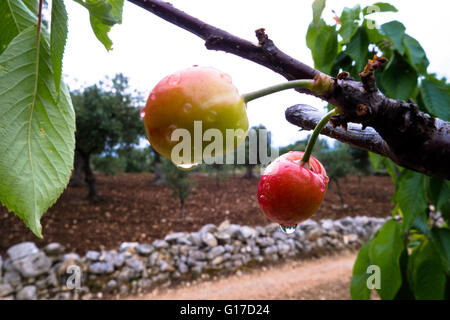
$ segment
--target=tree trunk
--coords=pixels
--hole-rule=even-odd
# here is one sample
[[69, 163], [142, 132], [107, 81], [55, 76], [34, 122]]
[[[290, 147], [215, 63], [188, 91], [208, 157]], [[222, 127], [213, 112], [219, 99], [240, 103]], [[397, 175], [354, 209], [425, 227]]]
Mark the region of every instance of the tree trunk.
[[155, 155], [155, 157], [153, 161], [153, 170], [155, 177], [153, 181], [152, 180], [152, 184], [157, 185], [164, 185], [166, 184], [166, 180], [163, 172], [160, 167], [161, 161], [160, 155], [158, 152], [154, 151]]
[[253, 172], [254, 165], [246, 165], [246, 172], [244, 176], [245, 179], [251, 179], [256, 178]]
[[84, 176], [84, 162], [82, 157], [79, 151], [75, 149], [74, 165], [74, 169], [69, 183], [71, 187], [80, 187], [84, 185], [84, 180], [83, 182]]
[[339, 185], [338, 179], [336, 179], [334, 180], [337, 188], [337, 192], [341, 202], [341, 207], [344, 208], [344, 204], [345, 205], [343, 196], [341, 192], [340, 183]]
[[83, 160], [83, 164], [85, 177], [85, 181], [88, 186], [89, 191], [88, 195], [88, 199], [92, 201], [98, 201], [102, 199], [98, 193], [97, 189], [95, 176], [91, 168], [90, 163], [90, 153], [87, 154], [82, 154]]

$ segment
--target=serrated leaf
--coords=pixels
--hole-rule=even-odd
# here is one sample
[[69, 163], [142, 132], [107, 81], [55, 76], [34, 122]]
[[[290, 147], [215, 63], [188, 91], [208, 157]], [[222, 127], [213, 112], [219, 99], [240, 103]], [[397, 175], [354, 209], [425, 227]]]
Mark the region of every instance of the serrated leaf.
[[347, 7], [344, 8], [340, 17], [340, 20], [342, 24], [339, 30], [339, 34], [343, 37], [343, 43], [348, 43], [358, 28], [358, 22], [361, 9], [359, 5], [355, 5], [352, 9]]
[[445, 85], [436, 80], [432, 79], [423, 79], [421, 83], [420, 90], [422, 94], [423, 103], [424, 103], [429, 113], [441, 119], [446, 121], [450, 121], [450, 85]]
[[426, 189], [427, 177], [414, 171], [404, 170], [399, 178], [399, 184], [396, 190], [395, 198], [398, 203], [403, 215], [403, 223], [405, 232], [411, 226], [418, 215], [426, 210], [427, 206], [427, 194]]
[[50, 49], [47, 41], [42, 34], [40, 43], [37, 39], [37, 30], [35, 25], [26, 29], [16, 36], [0, 57], [0, 66], [6, 70], [0, 77], [0, 200], [8, 209], [18, 215], [38, 237], [42, 237], [40, 219], [42, 215], [58, 198], [68, 183], [73, 165], [75, 120], [69, 93], [65, 85], [61, 83], [61, 93], [57, 98], [51, 66]]
[[113, 25], [118, 23], [120, 24], [122, 20], [123, 5], [124, 1], [122, 0], [92, 0], [88, 1], [78, 0], [74, 0], [79, 3], [88, 9], [90, 14], [90, 21], [92, 29], [95, 35], [100, 42], [104, 45], [107, 50], [112, 50], [112, 42], [108, 35]]
[[355, 68], [361, 72], [363, 71], [364, 67], [368, 61], [369, 55], [368, 50], [369, 42], [368, 37], [363, 27], [359, 27], [358, 29], [351, 39], [349, 43], [345, 52], [355, 61]]
[[420, 300], [425, 299], [443, 299], [445, 294], [446, 277], [440, 261], [439, 256], [435, 248], [431, 242], [426, 240], [421, 245], [414, 249], [408, 262], [408, 279], [415, 298]]
[[450, 182], [449, 180], [434, 178], [430, 178], [430, 184], [428, 190], [428, 195], [430, 200], [435, 207], [437, 211], [440, 211], [442, 207], [450, 202]]
[[378, 2], [370, 6], [366, 6], [363, 10], [363, 15], [369, 15], [373, 13], [380, 12], [397, 12], [398, 10], [392, 5], [388, 3]]
[[404, 35], [403, 41], [406, 51], [407, 56], [411, 63], [416, 69], [420, 73], [426, 73], [426, 70], [429, 64], [427, 57], [425, 52], [418, 41], [408, 35]]
[[113, 8], [111, 4], [108, 0], [92, 0], [88, 1], [78, 0], [73, 0], [78, 3], [84, 7], [88, 10], [91, 17], [96, 17], [100, 23], [111, 26], [119, 22], [112, 13]]
[[58, 96], [60, 91], [60, 86], [62, 75], [62, 64], [65, 46], [66, 45], [68, 30], [67, 20], [68, 20], [67, 14], [63, 0], [52, 0], [51, 23], [50, 44], [52, 65], [53, 69], [55, 86]]
[[417, 85], [417, 73], [415, 69], [401, 56], [399, 54], [395, 54], [383, 72], [381, 76], [381, 83], [385, 94], [386, 94], [391, 98], [403, 100], [406, 100], [411, 97]]
[[328, 26], [323, 21], [318, 24], [310, 24], [307, 34], [307, 45], [311, 50], [314, 62], [315, 68], [319, 70], [324, 73], [329, 74], [333, 65], [335, 59], [337, 55], [338, 42], [337, 39], [337, 34], [335, 26]]
[[315, 24], [319, 22], [321, 18], [321, 16], [326, 4], [326, 0], [314, 0], [313, 5], [312, 3], [313, 13], [313, 23], [315, 23]]
[[4, 51], [10, 42], [22, 31], [30, 26], [37, 24], [37, 17], [22, 1], [12, 0], [2, 0], [0, 3], [0, 31], [0, 54]]
[[370, 300], [370, 290], [367, 285], [367, 280], [370, 275], [367, 271], [367, 268], [372, 264], [369, 255], [369, 249], [372, 243], [372, 240], [370, 240], [361, 247], [359, 251], [353, 267], [350, 287], [350, 291], [352, 300]]
[[450, 276], [450, 229], [442, 227], [444, 228], [433, 228], [431, 231], [432, 235], [431, 239], [441, 258], [442, 264], [447, 275]]
[[369, 249], [369, 258], [372, 264], [376, 265], [380, 268], [381, 288], [376, 290], [381, 298], [389, 300], [395, 297], [402, 283], [402, 275], [400, 267], [400, 257], [404, 248], [402, 235], [400, 225], [393, 220], [388, 220], [379, 231], [377, 235], [373, 238], [372, 243]]
[[399, 53], [403, 55], [405, 50], [404, 51], [403, 41], [405, 34], [405, 28], [403, 24], [397, 21], [392, 21], [381, 25], [381, 29], [383, 33], [389, 37], [392, 41], [395, 47]]

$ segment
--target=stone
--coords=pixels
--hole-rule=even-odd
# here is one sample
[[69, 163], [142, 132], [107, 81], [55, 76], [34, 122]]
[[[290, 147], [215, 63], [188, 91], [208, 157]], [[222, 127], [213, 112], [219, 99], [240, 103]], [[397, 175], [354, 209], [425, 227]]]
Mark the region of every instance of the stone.
[[90, 261], [98, 261], [100, 257], [100, 252], [91, 250], [87, 251], [87, 252], [85, 256], [86, 259]]
[[290, 250], [290, 246], [288, 244], [284, 243], [278, 243], [277, 248], [278, 246], [278, 252], [281, 254], [287, 254]]
[[192, 245], [199, 247], [202, 245], [202, 241], [201, 237], [199, 233], [194, 232], [189, 234], [187, 240], [192, 243]]
[[19, 291], [17, 292], [16, 297], [17, 300], [36, 300], [37, 298], [37, 290], [35, 286], [29, 285], [31, 286], [26, 286]]
[[203, 242], [204, 243], [208, 246], [210, 247], [214, 247], [218, 245], [218, 242], [214, 235], [211, 233], [207, 232], [202, 234], [201, 238]]
[[257, 233], [255, 229], [252, 228], [247, 226], [244, 226], [239, 229], [240, 236], [245, 239], [247, 239], [251, 238], [256, 237]]
[[175, 232], [177, 233], [173, 233], [166, 235], [166, 237], [164, 239], [166, 242], [171, 243], [177, 242], [178, 239], [184, 237], [185, 235], [185, 233], [181, 232]]
[[252, 252], [251, 252], [253, 256], [258, 256], [260, 253], [260, 248], [256, 246], [252, 248]]
[[330, 230], [333, 229], [334, 224], [333, 221], [334, 220], [328, 219], [325, 219], [321, 220], [321, 227], [326, 230]]
[[19, 259], [12, 260], [13, 268], [20, 272], [23, 277], [28, 278], [32, 277], [36, 277], [42, 274], [49, 272], [52, 264], [50, 259], [46, 256], [44, 252], [38, 250], [38, 252], [23, 257]]
[[308, 233], [308, 240], [310, 241], [314, 241], [321, 237], [323, 233], [323, 230], [319, 228], [314, 228], [316, 229], [311, 229]]
[[217, 232], [218, 231], [217, 227], [213, 224], [207, 224], [203, 226], [199, 231], [200, 234], [211, 233]]
[[14, 292], [14, 290], [10, 284], [8, 283], [3, 283], [5, 284], [0, 284], [0, 298], [6, 297], [7, 296]]
[[219, 243], [223, 244], [230, 243], [231, 241], [231, 236], [227, 233], [223, 232], [219, 232], [217, 235], [217, 240], [218, 238]]
[[230, 223], [229, 220], [224, 220], [218, 227], [218, 231], [221, 233], [228, 229], [230, 227]]
[[153, 251], [153, 247], [149, 244], [139, 244], [139, 245], [135, 247], [136, 252], [141, 255], [144, 256], [149, 256]]
[[175, 269], [172, 264], [169, 263], [164, 260], [160, 260], [159, 264], [160, 266], [160, 271], [165, 272], [171, 272], [175, 271]]
[[151, 279], [140, 279], [137, 284], [138, 288], [140, 288], [144, 290], [149, 289], [152, 285], [153, 281], [152, 283]]
[[222, 246], [218, 246], [213, 248], [207, 253], [207, 257], [210, 261], [211, 260], [220, 255], [224, 253], [225, 252], [225, 248]]
[[206, 254], [204, 252], [196, 250], [192, 250], [189, 254], [189, 257], [195, 260], [205, 260], [206, 258]]
[[97, 275], [108, 274], [115, 272], [114, 271], [114, 267], [112, 264], [105, 262], [95, 262], [89, 266], [89, 272], [90, 272]]
[[239, 235], [241, 226], [234, 224], [230, 224], [227, 229], [222, 232], [227, 234], [232, 238], [233, 238]]
[[117, 290], [118, 285], [117, 281], [113, 279], [112, 279], [107, 282], [105, 287], [107, 292], [113, 292], [116, 288]]
[[358, 236], [355, 234], [347, 234], [349, 235], [344, 235], [343, 238], [344, 244], [348, 244], [354, 242], [356, 242], [358, 240]]
[[12, 271], [7, 271], [4, 275], [4, 280], [3, 278], [4, 283], [10, 284], [14, 288], [19, 286], [21, 283], [21, 278], [20, 274], [16, 271], [14, 270], [10, 270]]
[[114, 266], [114, 268], [119, 268], [123, 266], [125, 262], [125, 258], [128, 254], [128, 252], [116, 253], [118, 252], [110, 251], [103, 251], [100, 260], [105, 261], [105, 262]]
[[273, 238], [267, 237], [260, 237], [262, 238], [258, 238], [256, 242], [258, 242], [256, 243], [262, 247], [266, 247], [271, 246], [275, 244], [275, 240]]
[[54, 256], [61, 255], [64, 253], [65, 247], [59, 243], [55, 242], [51, 243], [50, 243], [44, 247], [44, 252], [49, 256]]
[[140, 244], [137, 242], [124, 242], [120, 244], [119, 248], [119, 252], [129, 251], [128, 250], [134, 251], [135, 247], [136, 247]]
[[271, 223], [267, 225], [266, 224], [265, 231], [266, 229], [266, 234], [270, 235], [271, 234], [277, 230], [279, 229], [279, 224], [275, 223]]
[[155, 249], [165, 249], [169, 247], [169, 246], [168, 242], [167, 242], [163, 240], [155, 240], [152, 244]]
[[127, 260], [126, 261], [126, 265], [132, 269], [140, 273], [141, 272], [145, 269], [145, 267], [144, 263], [140, 260], [136, 258], [132, 258]]
[[141, 272], [135, 270], [127, 266], [123, 267], [117, 277], [120, 280], [126, 282], [130, 281], [134, 279], [138, 279], [141, 275]]
[[12, 261], [20, 259], [30, 255], [36, 254], [40, 251], [39, 250], [36, 245], [32, 242], [23, 242], [10, 247], [7, 251], [7, 253], [9, 257]]
[[216, 266], [222, 263], [224, 260], [222, 256], [216, 256], [218, 257], [214, 258], [212, 262], [210, 263], [214, 266]]
[[187, 236], [185, 236], [177, 238], [177, 243], [183, 245], [187, 246], [191, 246], [192, 244], [192, 242], [188, 240]]
[[266, 247], [263, 251], [263, 252], [265, 256], [269, 256], [274, 254], [277, 253], [278, 249], [278, 247], [276, 246], [269, 246], [271, 247]]
[[188, 272], [189, 271], [189, 267], [184, 263], [179, 263], [178, 266], [178, 270], [180, 274], [183, 274]]

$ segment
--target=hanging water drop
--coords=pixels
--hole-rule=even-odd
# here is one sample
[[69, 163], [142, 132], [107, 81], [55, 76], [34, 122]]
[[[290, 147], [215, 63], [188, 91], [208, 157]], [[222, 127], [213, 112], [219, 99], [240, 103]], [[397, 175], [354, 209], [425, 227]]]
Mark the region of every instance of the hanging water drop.
[[297, 225], [280, 225], [280, 228], [283, 233], [288, 234], [293, 234], [291, 233], [295, 232]]
[[182, 164], [175, 164], [175, 165], [178, 169], [185, 170], [191, 170], [198, 166], [200, 164], [196, 163], [184, 163]]

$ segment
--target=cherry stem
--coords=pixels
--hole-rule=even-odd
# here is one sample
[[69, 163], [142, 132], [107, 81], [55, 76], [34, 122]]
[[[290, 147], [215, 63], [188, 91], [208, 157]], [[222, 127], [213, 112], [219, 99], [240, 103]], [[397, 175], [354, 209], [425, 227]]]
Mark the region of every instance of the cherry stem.
[[308, 165], [310, 156], [311, 156], [312, 151], [320, 133], [324, 127], [325, 127], [332, 115], [336, 114], [337, 110], [335, 107], [334, 109], [328, 112], [320, 121], [316, 126], [307, 144], [305, 151], [301, 160], [301, 165]]
[[289, 89], [306, 89], [311, 90], [313, 85], [313, 80], [305, 79], [300, 80], [293, 80], [289, 81], [262, 89], [242, 95], [242, 97], [245, 103], [273, 93]]

